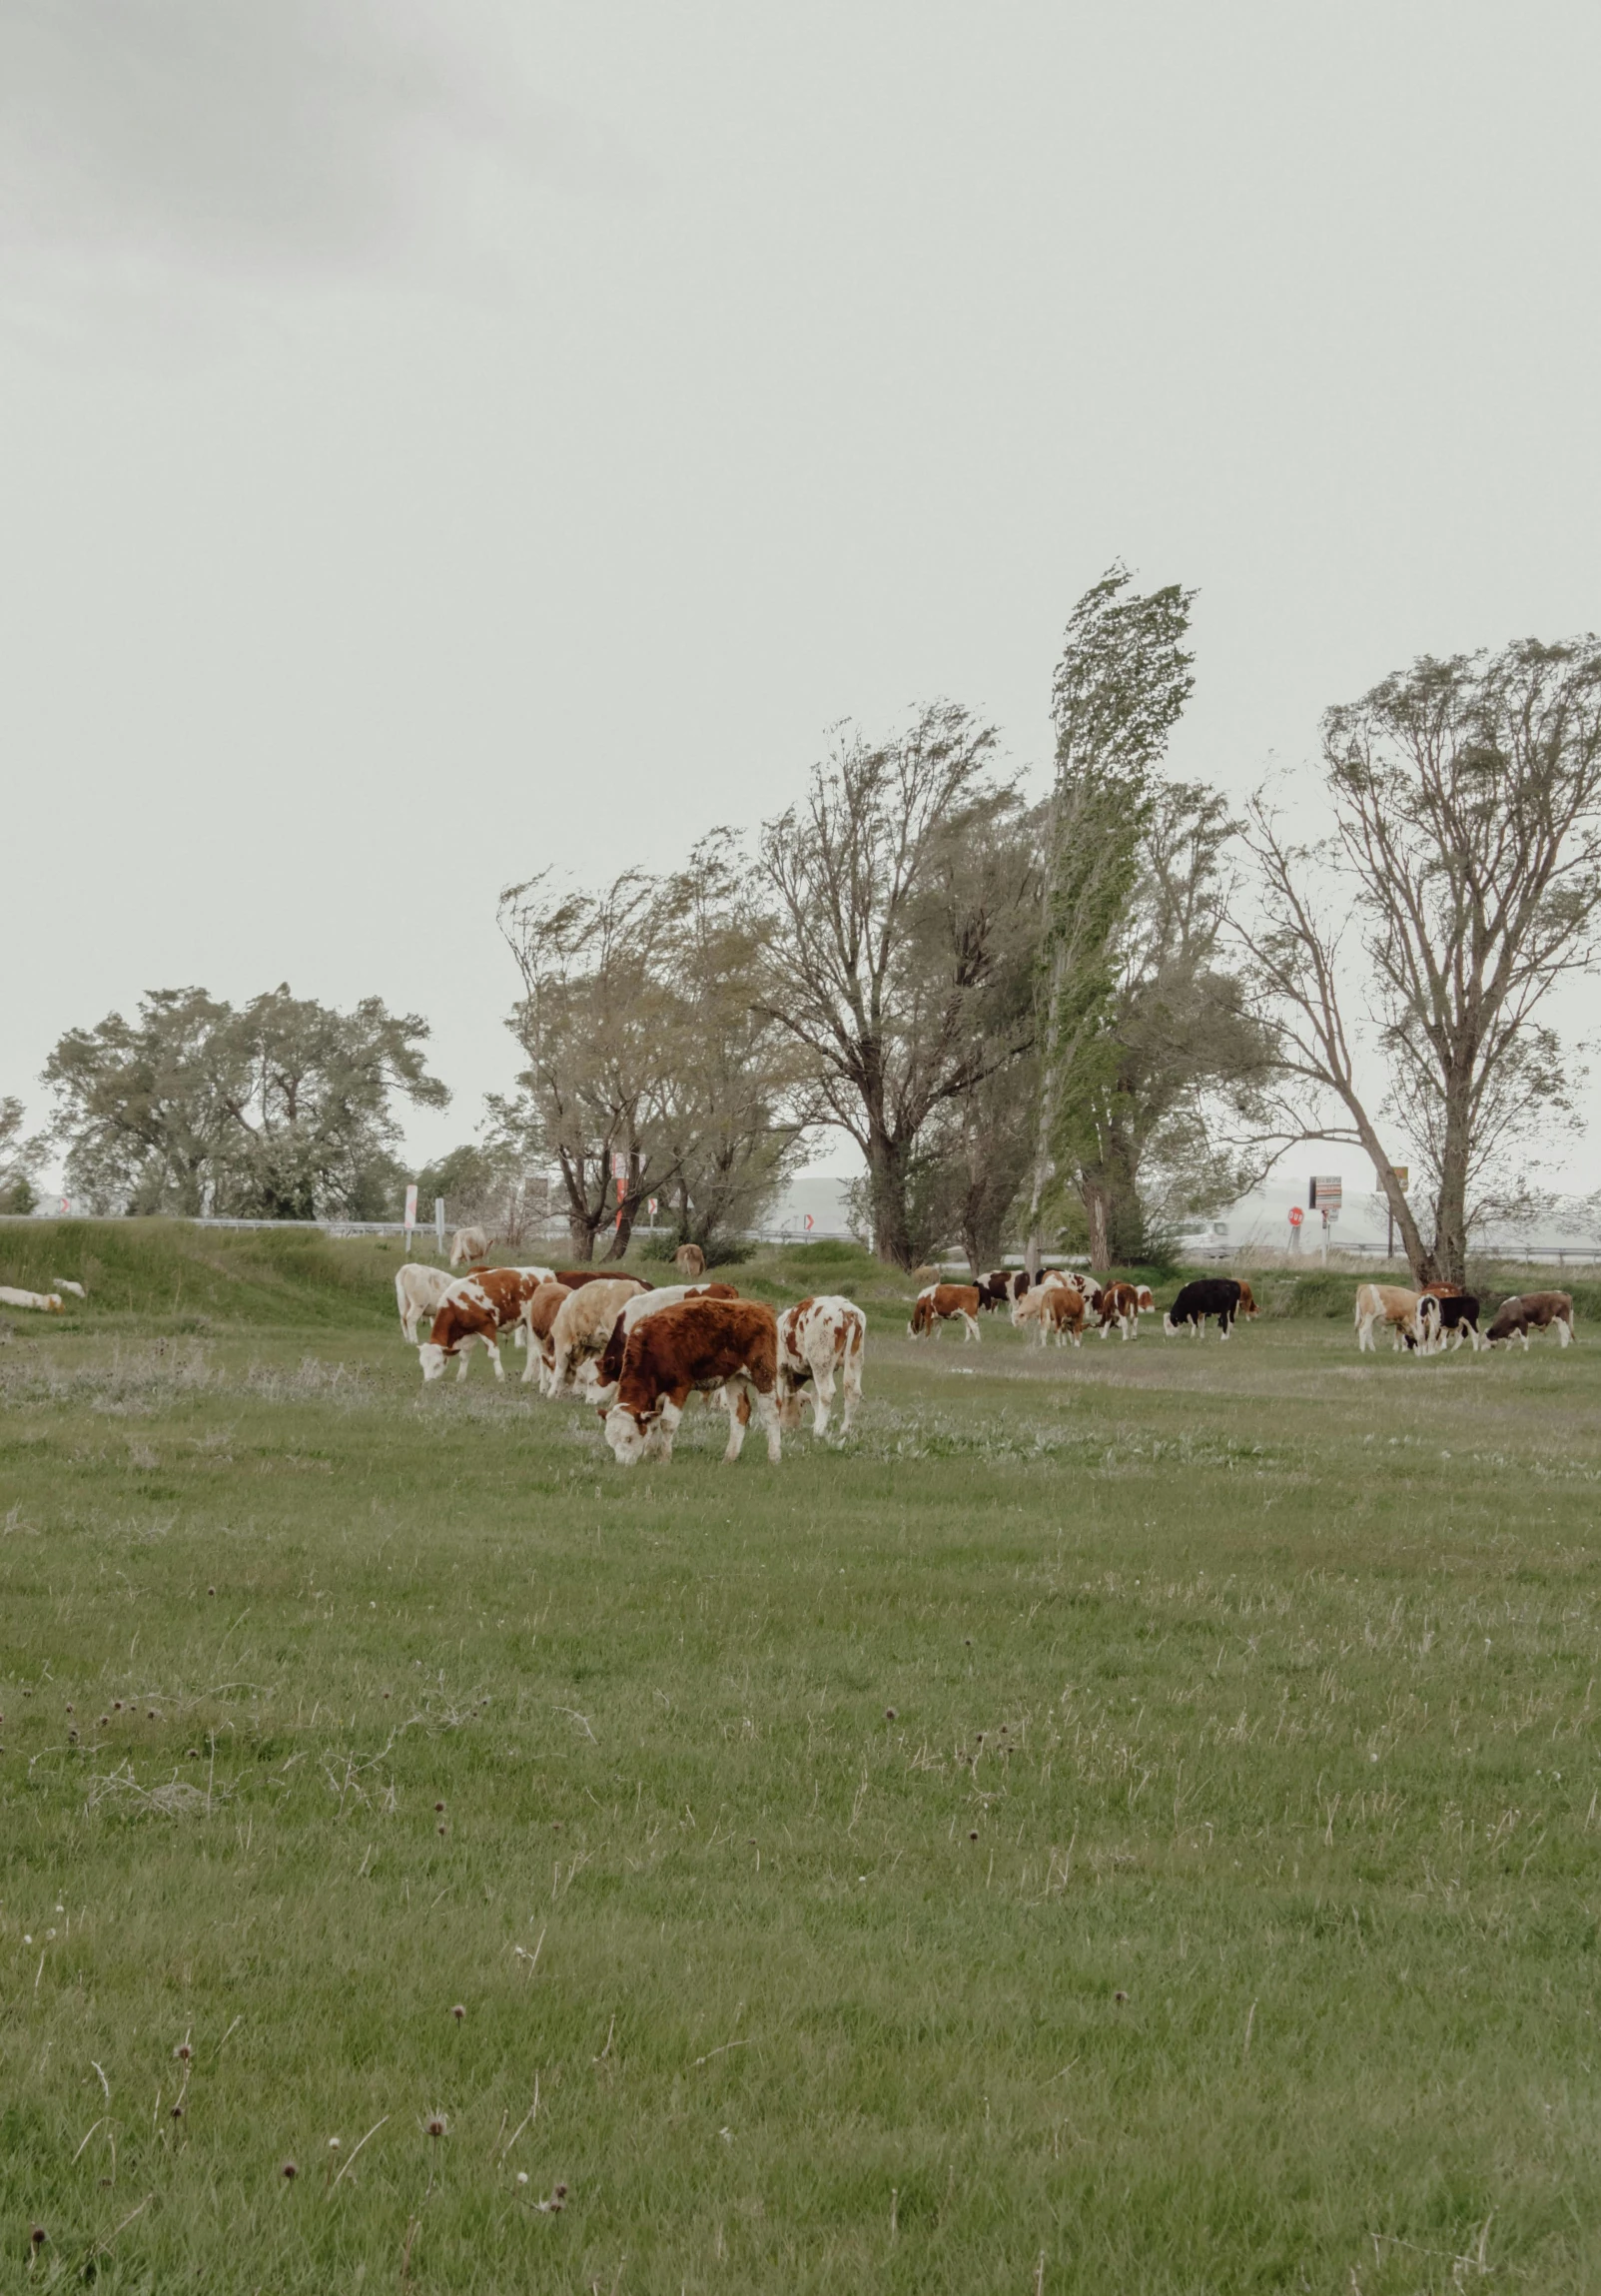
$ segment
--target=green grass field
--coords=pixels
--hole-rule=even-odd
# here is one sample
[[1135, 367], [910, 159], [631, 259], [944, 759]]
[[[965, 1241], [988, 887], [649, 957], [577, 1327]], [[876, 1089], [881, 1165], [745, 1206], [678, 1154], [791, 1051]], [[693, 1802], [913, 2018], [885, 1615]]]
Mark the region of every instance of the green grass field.
[[866, 1414], [849, 1449], [793, 1438], [776, 1470], [756, 1442], [722, 1468], [723, 1421], [691, 1413], [670, 1467], [617, 1470], [591, 1416], [473, 1372], [425, 1393], [400, 1337], [381, 1246], [126, 1224], [0, 1227], [0, 1282], [84, 1276], [88, 1308], [0, 1328], [0, 2289], [640, 2291], [1400, 2292], [1601, 2288], [1600, 1776], [1596, 1755], [1601, 1349], [1584, 1292], [1578, 1348], [1419, 1361], [1354, 1353], [1347, 1277], [1262, 1284], [1269, 1310], [1226, 1346], [1143, 1337], [1041, 1354], [993, 1319], [979, 1348], [904, 1338], [908, 1291], [860, 1260], [766, 1259], [734, 1276], [757, 1297], [850, 1285], [870, 1307]]

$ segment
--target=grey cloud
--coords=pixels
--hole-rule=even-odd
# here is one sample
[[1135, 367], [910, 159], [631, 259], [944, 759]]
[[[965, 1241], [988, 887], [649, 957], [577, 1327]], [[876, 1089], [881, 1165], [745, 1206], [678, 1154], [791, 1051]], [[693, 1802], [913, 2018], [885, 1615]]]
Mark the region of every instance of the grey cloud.
[[492, 24], [462, 0], [424, 8], [414, 0], [0, 0], [0, 241], [28, 251], [118, 252], [251, 269], [347, 267], [392, 258], [426, 237], [458, 180], [489, 165], [510, 178], [598, 188], [617, 173], [592, 130], [522, 86], [512, 56], [493, 53]]

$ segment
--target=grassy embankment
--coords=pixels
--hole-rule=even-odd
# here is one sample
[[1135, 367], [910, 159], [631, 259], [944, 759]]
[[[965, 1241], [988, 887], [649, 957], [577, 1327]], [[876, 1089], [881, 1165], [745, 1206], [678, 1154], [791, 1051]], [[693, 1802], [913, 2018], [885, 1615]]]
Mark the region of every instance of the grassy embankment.
[[85, 1277], [92, 1301], [60, 1321], [10, 1315], [0, 1372], [0, 2286], [221, 2290], [692, 2289], [1058, 2291], [1589, 2289], [1601, 2283], [1597, 2089], [1597, 1347], [1422, 1362], [1353, 1353], [1346, 1278], [1273, 1282], [1270, 1312], [1225, 1348], [1158, 1338], [1040, 1354], [992, 1322], [979, 1349], [904, 1340], [905, 1290], [860, 1261], [772, 1257], [738, 1276], [758, 1296], [853, 1285], [873, 1318], [861, 1440], [720, 1468], [721, 1425], [693, 1418], [669, 1469], [619, 1473], [585, 1415], [473, 1374], [424, 1396], [397, 1333], [380, 1245], [126, 1225], [0, 1228], [0, 1281]]

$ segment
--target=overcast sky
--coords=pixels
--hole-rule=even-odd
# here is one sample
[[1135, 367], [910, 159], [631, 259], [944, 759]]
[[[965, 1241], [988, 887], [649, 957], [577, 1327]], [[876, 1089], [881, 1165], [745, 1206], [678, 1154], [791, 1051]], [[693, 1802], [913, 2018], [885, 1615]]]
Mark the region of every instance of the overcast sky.
[[548, 5], [428, 0], [0, 0], [0, 733], [10, 994], [0, 999], [0, 1085], [46, 1113], [36, 1074], [61, 1030], [188, 982], [240, 1000], [277, 982], [342, 1005], [368, 993], [427, 1016], [454, 1108], [411, 1129], [419, 1152], [471, 1134], [481, 1094], [508, 1081], [511, 972], [492, 929], [498, 887], [550, 862], [579, 874], [680, 857], [699, 832], [781, 809], [842, 715], [880, 725], [943, 693], [994, 719], [1019, 766], [1044, 767], [1051, 672], [1071, 603], [1112, 560], [1197, 587], [1198, 690], [1172, 762], [1237, 789], [1314, 760], [1318, 714], [1416, 656], [1601, 624], [1598, 226], [1601, 9], [1589, 5], [1009, 0]]

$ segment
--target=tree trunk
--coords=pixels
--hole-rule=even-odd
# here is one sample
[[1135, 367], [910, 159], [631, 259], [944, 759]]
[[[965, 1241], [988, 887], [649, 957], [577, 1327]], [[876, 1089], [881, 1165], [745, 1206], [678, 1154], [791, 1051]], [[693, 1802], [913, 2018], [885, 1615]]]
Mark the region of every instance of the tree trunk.
[[1088, 1217], [1091, 1269], [1098, 1275], [1108, 1274], [1113, 1266], [1110, 1233], [1112, 1202], [1111, 1191], [1104, 1178], [1087, 1176], [1080, 1185]]
[[1465, 1278], [1467, 1241], [1466, 1226], [1466, 1196], [1471, 1146], [1471, 1110], [1467, 1081], [1453, 1078], [1447, 1084], [1444, 1133], [1435, 1209], [1434, 1259], [1439, 1277], [1460, 1284]]
[[906, 1196], [908, 1152], [906, 1147], [875, 1127], [869, 1142], [869, 1170], [875, 1256], [888, 1264], [909, 1271], [914, 1263]]

